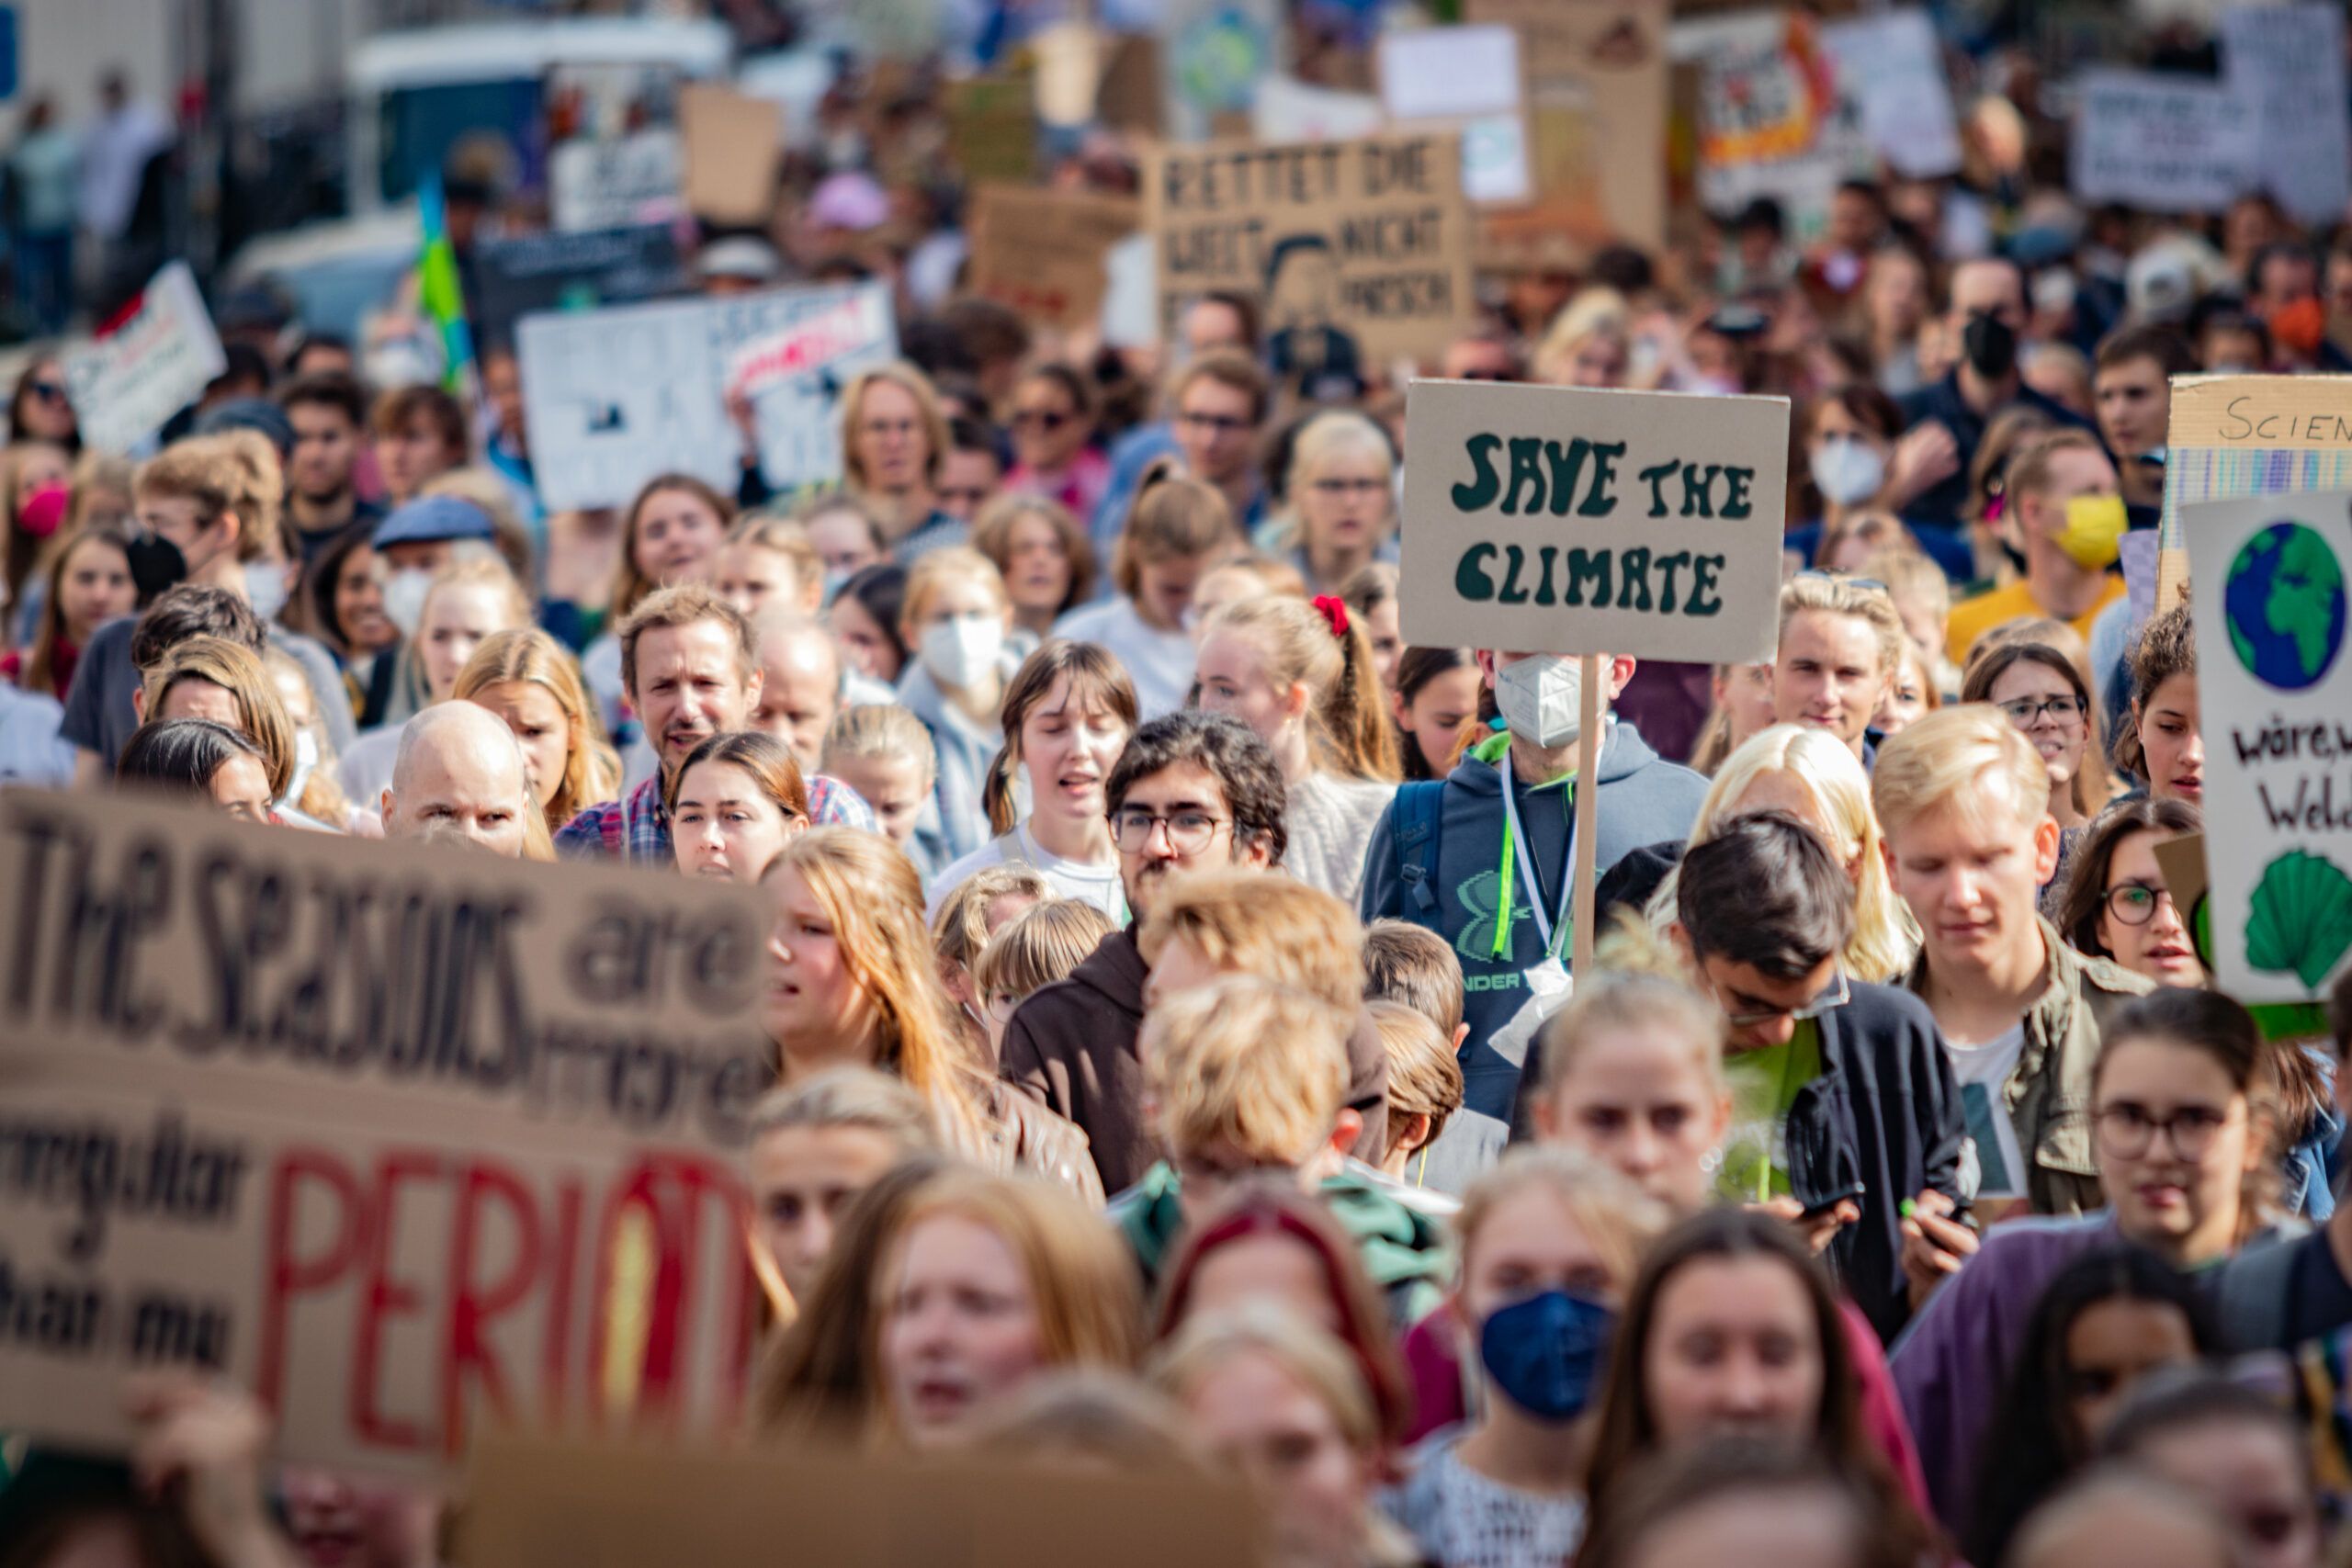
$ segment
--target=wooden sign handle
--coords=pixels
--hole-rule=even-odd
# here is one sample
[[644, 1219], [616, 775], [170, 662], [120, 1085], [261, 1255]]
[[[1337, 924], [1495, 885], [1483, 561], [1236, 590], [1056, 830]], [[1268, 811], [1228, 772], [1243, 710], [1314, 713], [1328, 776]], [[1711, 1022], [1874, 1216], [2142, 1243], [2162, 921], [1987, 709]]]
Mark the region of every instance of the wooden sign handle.
[[1598, 772], [1602, 724], [1600, 697], [1600, 669], [1598, 654], [1580, 655], [1580, 712], [1572, 864], [1573, 887], [1572, 973], [1579, 976], [1589, 972], [1594, 941]]

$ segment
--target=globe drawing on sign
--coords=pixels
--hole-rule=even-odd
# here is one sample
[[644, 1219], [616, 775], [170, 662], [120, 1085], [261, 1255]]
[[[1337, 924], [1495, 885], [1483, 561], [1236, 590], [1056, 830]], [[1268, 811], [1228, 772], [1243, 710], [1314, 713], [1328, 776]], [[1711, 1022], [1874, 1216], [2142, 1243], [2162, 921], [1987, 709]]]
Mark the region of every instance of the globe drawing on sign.
[[2230, 640], [2240, 662], [2250, 674], [2276, 690], [2299, 691], [2313, 686], [2324, 676], [2342, 647], [2346, 614], [2346, 595], [2342, 570], [2334, 551], [2319, 533], [2300, 524], [2281, 521], [2263, 528], [2247, 541], [2231, 563], [2224, 588], [2223, 605]]

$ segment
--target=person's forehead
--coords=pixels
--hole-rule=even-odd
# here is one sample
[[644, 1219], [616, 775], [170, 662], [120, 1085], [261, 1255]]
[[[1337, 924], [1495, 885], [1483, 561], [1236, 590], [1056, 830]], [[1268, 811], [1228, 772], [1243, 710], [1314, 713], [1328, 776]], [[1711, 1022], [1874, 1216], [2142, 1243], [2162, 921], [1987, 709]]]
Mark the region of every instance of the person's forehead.
[[731, 658], [738, 645], [729, 627], [717, 620], [702, 619], [678, 626], [650, 627], [640, 635], [638, 651], [640, 665], [653, 660], [695, 661]]
[[1781, 642], [1783, 655], [1798, 650], [1814, 653], [1825, 645], [1841, 649], [1860, 645], [1875, 645], [1877, 632], [1864, 616], [1842, 611], [1807, 608], [1793, 615]]
[[1227, 805], [1226, 794], [1217, 775], [1198, 764], [1180, 761], [1133, 781], [1121, 798], [1124, 805], [1147, 804], [1162, 809], [1181, 806], [1197, 806], [1216, 810]]
[[2162, 385], [2165, 379], [2162, 367], [2154, 356], [2137, 356], [2100, 367], [2095, 372], [2094, 384], [2103, 389], [2111, 385]]
[[1980, 261], [1962, 264], [1954, 273], [1951, 286], [1951, 298], [1956, 306], [1964, 302], [1985, 303], [2022, 299], [2023, 292], [2018, 273], [2008, 265]]
[[1185, 385], [1179, 402], [1184, 407], [1208, 412], [1227, 408], [1247, 411], [1250, 401], [1250, 394], [1242, 389], [1232, 386], [1214, 377], [1205, 375], [1197, 377]]

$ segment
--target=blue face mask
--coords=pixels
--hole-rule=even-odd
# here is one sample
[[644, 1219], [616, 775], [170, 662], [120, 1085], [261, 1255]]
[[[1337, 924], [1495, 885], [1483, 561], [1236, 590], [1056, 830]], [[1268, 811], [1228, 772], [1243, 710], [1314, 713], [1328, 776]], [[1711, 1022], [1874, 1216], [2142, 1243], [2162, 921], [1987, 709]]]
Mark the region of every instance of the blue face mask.
[[1488, 1317], [1480, 1334], [1480, 1359], [1495, 1386], [1516, 1405], [1540, 1420], [1563, 1423], [1575, 1419], [1590, 1405], [1607, 1358], [1617, 1315], [1611, 1308], [1588, 1297], [1555, 1289], [1502, 1308]]

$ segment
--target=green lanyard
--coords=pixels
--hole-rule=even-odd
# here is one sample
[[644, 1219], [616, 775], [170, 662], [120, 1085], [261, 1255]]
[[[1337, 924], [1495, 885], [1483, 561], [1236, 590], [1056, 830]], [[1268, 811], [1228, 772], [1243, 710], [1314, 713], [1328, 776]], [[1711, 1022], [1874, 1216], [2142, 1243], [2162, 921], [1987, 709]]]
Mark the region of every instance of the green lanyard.
[[[1508, 963], [1513, 943], [1514, 896], [1521, 874], [1528, 869], [1521, 864], [1514, 848], [1521, 837], [1513, 791], [1513, 781], [1509, 754], [1505, 752], [1498, 765], [1505, 811], [1498, 870], [1500, 888], [1495, 935], [1489, 953], [1492, 960]], [[1565, 880], [1557, 915], [1544, 931], [1540, 886], [1531, 873], [1528, 876], [1527, 898], [1545, 940], [1542, 961], [1556, 962], [1567, 941], [1574, 879], [1572, 868]], [[1572, 778], [1568, 785], [1568, 807], [1573, 811], [1575, 782]]]

